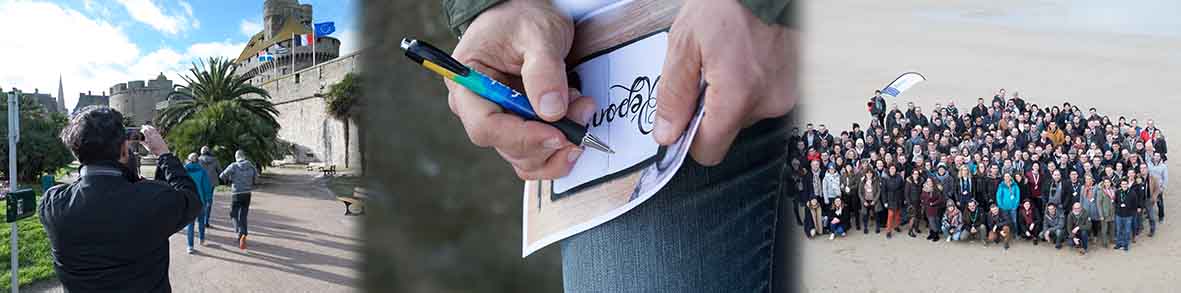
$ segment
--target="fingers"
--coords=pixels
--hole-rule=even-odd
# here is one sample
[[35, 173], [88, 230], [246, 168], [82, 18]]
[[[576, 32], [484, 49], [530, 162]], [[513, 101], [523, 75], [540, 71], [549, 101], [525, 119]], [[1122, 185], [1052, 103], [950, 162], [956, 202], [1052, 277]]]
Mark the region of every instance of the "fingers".
[[546, 49], [536, 49], [525, 52], [523, 64], [521, 68], [521, 75], [527, 95], [535, 111], [541, 119], [552, 122], [560, 119], [565, 116], [570, 99], [566, 76], [566, 66], [561, 56], [552, 50]]
[[590, 122], [596, 108], [593, 98], [581, 95], [581, 93], [576, 89], [570, 89], [570, 97], [574, 99], [568, 109], [568, 119], [585, 126]]
[[658, 87], [656, 118], [654, 125], [654, 136], [657, 142], [662, 145], [668, 145], [674, 143], [687, 126], [694, 113], [700, 91], [701, 69], [702, 65], [700, 50], [688, 30], [674, 28], [669, 36], [669, 43], [667, 53]]
[[551, 179], [566, 176], [570, 171], [577, 160], [583, 152], [583, 148], [573, 145], [568, 145], [547, 158], [543, 164], [531, 169], [522, 168], [514, 165], [514, 169], [518, 177], [524, 180], [530, 180]]

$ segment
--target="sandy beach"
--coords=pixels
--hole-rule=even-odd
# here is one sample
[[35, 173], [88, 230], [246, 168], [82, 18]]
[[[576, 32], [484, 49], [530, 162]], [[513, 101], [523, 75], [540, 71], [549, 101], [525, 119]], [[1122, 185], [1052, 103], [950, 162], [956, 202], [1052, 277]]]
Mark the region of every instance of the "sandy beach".
[[[1172, 141], [1181, 141], [1181, 58], [1181, 27], [1176, 19], [1156, 19], [1181, 11], [1181, 4], [1157, 2], [1105, 4], [1129, 6], [1107, 10], [1095, 1], [937, 1], [905, 0], [901, 1], [815, 1], [804, 4], [805, 29], [802, 83], [804, 96], [799, 112], [804, 122], [826, 123], [835, 136], [855, 122], [865, 125], [869, 118], [865, 105], [867, 97], [905, 71], [920, 71], [928, 80], [888, 103], [903, 107], [911, 100], [928, 112], [934, 104], [955, 101], [962, 111], [974, 105], [977, 98], [990, 97], [1000, 87], [1019, 94], [1028, 101], [1042, 105], [1070, 102], [1083, 108], [1096, 107], [1101, 114], [1139, 118], [1141, 125], [1151, 117]], [[1002, 292], [1016, 290], [1024, 292], [1173, 292], [1181, 281], [1181, 182], [1174, 174], [1165, 197], [1168, 223], [1159, 224], [1156, 238], [1141, 237], [1129, 252], [1095, 248], [1083, 257], [1071, 250], [1017, 241], [1007, 252], [996, 246], [985, 248], [979, 243], [935, 243], [905, 236], [886, 239], [884, 234], [851, 233], [847, 238], [809, 240], [800, 235], [790, 235], [804, 242], [799, 250], [803, 287], [811, 292]], [[1175, 174], [1181, 170], [1181, 160], [1168, 163]]]

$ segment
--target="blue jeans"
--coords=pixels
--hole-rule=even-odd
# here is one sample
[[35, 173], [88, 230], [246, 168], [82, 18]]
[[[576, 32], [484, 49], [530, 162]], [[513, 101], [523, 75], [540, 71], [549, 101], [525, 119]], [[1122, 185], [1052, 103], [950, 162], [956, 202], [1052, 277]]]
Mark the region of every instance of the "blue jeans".
[[1017, 221], [1017, 214], [1016, 209], [1003, 209], [1000, 211], [1007, 213], [1009, 217], [1009, 219], [1014, 223], [1018, 222]]
[[[199, 232], [199, 239], [203, 241], [205, 240], [205, 230], [209, 220], [209, 216], [211, 211], [211, 202], [206, 202], [208, 203], [203, 203], [202, 211], [196, 219], [195, 218], [195, 223]], [[187, 244], [189, 248], [193, 247], [194, 241], [194, 223], [189, 223], [187, 226]]]
[[[786, 244], [788, 230], [797, 227], [779, 219], [780, 210], [779, 173], [785, 157], [783, 121], [776, 121], [777, 125], [766, 126], [765, 120], [741, 132], [721, 165], [705, 168], [688, 157], [671, 181], [646, 202], [610, 221], [561, 241], [563, 285], [566, 292], [766, 292], [785, 280], [780, 278], [795, 275], [781, 272], [793, 265], [788, 258], [792, 250], [776, 246]], [[784, 237], [783, 243], [777, 243], [777, 236]], [[762, 127], [762, 133], [750, 131]]]
[[1072, 246], [1075, 245], [1073, 240], [1075, 239], [1073, 238], [1078, 238], [1079, 240], [1079, 244], [1077, 244], [1085, 250], [1089, 249], [1088, 248], [1088, 237], [1089, 231], [1088, 231], [1084, 229], [1080, 229], [1079, 233], [1074, 237], [1070, 239], [1070, 243]]
[[[1150, 233], [1154, 233], [1156, 229], [1157, 217], [1158, 217], [1157, 210], [1157, 206], [1154, 204], [1147, 204], [1144, 209], [1145, 217], [1147, 217], [1149, 223]], [[1157, 202], [1163, 201], [1162, 199]]]
[[1132, 231], [1133, 221], [1133, 217], [1116, 216], [1115, 222], [1116, 226], [1116, 245], [1128, 248], [1130, 242]]
[[846, 231], [843, 225], [845, 223], [837, 224], [831, 224], [830, 222], [829, 226], [829, 230], [834, 234], [838, 236], [844, 236], [846, 235]]
[[944, 226], [942, 229], [943, 233], [948, 234], [948, 237], [953, 241], [958, 241], [962, 239], [963, 237], [964, 232], [962, 229], [958, 230], [957, 229], [954, 233], [950, 232], [950, 230], [948, 226]]

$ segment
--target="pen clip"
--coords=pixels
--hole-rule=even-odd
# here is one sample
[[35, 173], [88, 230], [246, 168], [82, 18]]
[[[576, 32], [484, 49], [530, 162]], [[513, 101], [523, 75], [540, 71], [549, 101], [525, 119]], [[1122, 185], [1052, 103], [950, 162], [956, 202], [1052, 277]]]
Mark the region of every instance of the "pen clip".
[[401, 46], [405, 51], [405, 55], [415, 61], [421, 63], [428, 61], [448, 70], [460, 76], [467, 76], [470, 69], [459, 62], [443, 51], [425, 42], [409, 38], [402, 38]]

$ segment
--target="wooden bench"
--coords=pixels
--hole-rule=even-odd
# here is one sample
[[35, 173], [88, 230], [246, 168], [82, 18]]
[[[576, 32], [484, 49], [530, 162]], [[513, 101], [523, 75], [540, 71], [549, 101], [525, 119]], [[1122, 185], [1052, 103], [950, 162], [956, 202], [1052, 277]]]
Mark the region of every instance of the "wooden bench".
[[309, 163], [306, 167], [306, 171], [315, 171], [322, 172], [324, 176], [334, 176], [337, 174], [336, 165], [327, 165], [323, 163]]
[[[368, 196], [368, 191], [362, 187], [355, 187], [353, 196], [337, 196], [337, 199], [345, 205], [345, 216], [352, 215], [354, 216], [359, 215], [363, 215], [365, 212], [365, 203]], [[352, 206], [357, 206], [357, 212], [353, 212]]]

